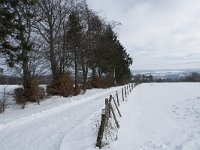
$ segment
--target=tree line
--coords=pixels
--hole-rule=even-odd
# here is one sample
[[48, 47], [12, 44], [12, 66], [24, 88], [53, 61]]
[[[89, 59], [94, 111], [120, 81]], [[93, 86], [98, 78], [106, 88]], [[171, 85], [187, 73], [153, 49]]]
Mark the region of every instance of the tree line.
[[[129, 67], [132, 63], [132, 58], [127, 54], [126, 50], [119, 40], [113, 29], [114, 25], [99, 16], [98, 14], [88, 7], [86, 1], [82, 0], [0, 0], [0, 44], [1, 56], [8, 66], [14, 69], [21, 78], [23, 87], [23, 94], [25, 101], [29, 101], [34, 90], [33, 86], [39, 85], [35, 84], [41, 75], [47, 75], [51, 74], [51, 81], [49, 84], [47, 89], [50, 94], [68, 96], [72, 94], [76, 95], [80, 93], [81, 89], [96, 87], [108, 87], [118, 84], [122, 84], [130, 80], [131, 74]], [[62, 91], [67, 89], [69, 91]]]
[[171, 78], [167, 77], [156, 77], [152, 75], [147, 75], [141, 74], [133, 75], [132, 77], [134, 81], [134, 82], [139, 83], [157, 82], [200, 82], [200, 73], [196, 72], [192, 72], [187, 75], [178, 77]]

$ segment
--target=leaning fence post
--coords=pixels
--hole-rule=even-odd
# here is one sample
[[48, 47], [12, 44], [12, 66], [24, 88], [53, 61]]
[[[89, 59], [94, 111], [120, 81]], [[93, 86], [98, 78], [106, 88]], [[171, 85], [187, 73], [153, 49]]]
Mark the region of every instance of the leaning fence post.
[[113, 96], [113, 101], [117, 110], [120, 117], [122, 117], [122, 116], [117, 105], [115, 100]]
[[106, 97], [105, 102], [105, 109], [102, 109], [101, 119], [101, 123], [99, 129], [97, 138], [96, 143], [96, 147], [102, 148], [102, 144], [103, 134], [106, 126], [108, 122], [109, 116], [108, 117], [109, 113], [108, 115], [109, 109], [110, 109], [108, 105], [109, 105], [108, 100]]
[[101, 123], [99, 129], [97, 138], [96, 143], [96, 147], [102, 148], [102, 143], [103, 135], [105, 127], [106, 121], [106, 110], [104, 109], [102, 109], [101, 119]]
[[118, 106], [120, 106], [118, 95], [118, 92], [116, 90], [116, 95]]
[[111, 105], [112, 95], [110, 95], [109, 100], [109, 118], [111, 118]]
[[113, 115], [113, 117], [117, 127], [118, 129], [120, 127], [115, 115], [112, 105], [110, 105], [110, 108]]
[[109, 117], [110, 110], [109, 112], [109, 101], [107, 97], [105, 100], [105, 111], [106, 121], [105, 126], [107, 126], [110, 115]]

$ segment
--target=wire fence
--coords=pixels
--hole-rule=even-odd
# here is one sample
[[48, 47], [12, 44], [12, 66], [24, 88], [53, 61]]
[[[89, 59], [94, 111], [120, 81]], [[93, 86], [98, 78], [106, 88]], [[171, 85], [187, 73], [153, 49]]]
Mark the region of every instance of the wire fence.
[[108, 128], [108, 122], [112, 120], [113, 119], [115, 123], [117, 128], [119, 129], [120, 127], [119, 121], [117, 119], [117, 114], [120, 117], [122, 117], [122, 115], [119, 108], [120, 106], [120, 102], [124, 102], [127, 98], [128, 96], [138, 84], [139, 83], [131, 83], [123, 87], [122, 88], [120, 92], [121, 92], [121, 99], [120, 99], [118, 91], [113, 95], [110, 95], [109, 100], [107, 97], [105, 100], [105, 107], [106, 108], [102, 109], [101, 118], [100, 126], [99, 127], [96, 142], [96, 147], [101, 148], [103, 147], [103, 138], [105, 134], [104, 133], [106, 128]]

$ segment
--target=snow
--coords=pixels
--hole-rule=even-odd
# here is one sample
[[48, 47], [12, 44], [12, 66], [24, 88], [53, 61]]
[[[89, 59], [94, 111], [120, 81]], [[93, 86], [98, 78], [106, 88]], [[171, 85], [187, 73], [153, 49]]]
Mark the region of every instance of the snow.
[[17, 85], [0, 85], [0, 101], [2, 102], [4, 101], [6, 105], [6, 111], [13, 110], [15, 109], [13, 108], [17, 108], [16, 103], [14, 100], [13, 93], [14, 89], [15, 89], [21, 86]]
[[[200, 150], [200, 95], [199, 91], [200, 87], [200, 83], [146, 83], [138, 86], [132, 91], [124, 102], [120, 102], [120, 110], [122, 114], [122, 118], [119, 118], [120, 127], [117, 140], [112, 142], [101, 149], [106, 150], [189, 150]], [[68, 98], [60, 97], [53, 97], [41, 102], [41, 105], [32, 104], [28, 104], [24, 111], [19, 109], [6, 111], [5, 114], [0, 114], [0, 149], [5, 150], [76, 150], [96, 150], [95, 145], [97, 131], [100, 119], [101, 110], [104, 106], [104, 100], [111, 94], [115, 96], [115, 91], [118, 91], [120, 100], [121, 100], [121, 87], [113, 87], [115, 88], [103, 89], [97, 89], [89, 90], [83, 95]]]
[[73, 97], [69, 98], [59, 97], [52, 97], [52, 98], [42, 102], [41, 105], [29, 104], [25, 110], [17, 110], [5, 112], [5, 114], [0, 114], [0, 149], [7, 150], [28, 150], [26, 149], [33, 150], [39, 149], [42, 150], [55, 150], [59, 149], [63, 138], [69, 133], [83, 122], [90, 116], [94, 114], [94, 112], [99, 110], [103, 107], [105, 98], [112, 94], [122, 87], [115, 87], [108, 89], [99, 89], [89, 90], [86, 94]]
[[173, 83], [171, 84], [167, 83], [157, 84], [153, 84], [143, 84], [138, 87], [133, 91], [129, 97], [129, 101], [121, 106], [123, 117], [120, 121], [121, 127], [119, 131], [118, 140], [105, 148], [103, 149], [116, 150], [122, 149], [125, 150], [200, 150], [200, 93], [199, 95], [200, 83]]

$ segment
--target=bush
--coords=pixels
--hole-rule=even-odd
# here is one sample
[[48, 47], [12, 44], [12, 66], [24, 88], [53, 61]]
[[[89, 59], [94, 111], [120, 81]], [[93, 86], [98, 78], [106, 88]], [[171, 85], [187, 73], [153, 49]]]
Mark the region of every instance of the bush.
[[91, 82], [92, 81], [88, 81], [86, 85], [86, 89], [92, 89], [93, 88]]
[[31, 83], [31, 87], [28, 89], [27, 89], [26, 93], [27, 91], [29, 96], [26, 100], [25, 93], [25, 92], [24, 88], [18, 88], [14, 90], [14, 96], [17, 104], [23, 104], [24, 106], [25, 102], [29, 101], [30, 102], [38, 102], [39, 105], [41, 99], [44, 99], [46, 94], [45, 93], [45, 89], [41, 87], [39, 87], [39, 81], [36, 79], [34, 79]]
[[25, 99], [24, 90], [23, 88], [16, 88], [14, 91], [14, 96], [17, 104], [24, 104]]
[[39, 103], [41, 99], [44, 99], [46, 95], [45, 90], [44, 88], [40, 87], [39, 86], [39, 80], [35, 79], [31, 82], [32, 87], [31, 85], [30, 93], [30, 97], [29, 101], [34, 102], [38, 102]]
[[40, 87], [39, 88], [39, 99], [44, 99], [46, 96], [46, 92], [44, 88]]
[[90, 86], [94, 88], [107, 88], [109, 86], [107, 81], [106, 80], [96, 76], [96, 77], [93, 78], [90, 82]]
[[31, 83], [31, 87], [28, 92], [30, 93], [30, 97], [28, 101], [35, 102], [39, 100], [39, 81], [36, 79], [34, 79]]
[[50, 83], [47, 87], [47, 93], [50, 95], [54, 95], [67, 96], [65, 97], [72, 95], [73, 93], [73, 89], [74, 89], [73, 85], [73, 81], [69, 73], [64, 73], [66, 74], [62, 74], [57, 80], [52, 81], [52, 83]]
[[79, 94], [80, 94], [81, 90], [80, 86], [78, 85], [76, 85], [75, 89], [74, 87], [73, 95], [75, 96]]
[[3, 113], [4, 109], [4, 105], [2, 101], [0, 99], [0, 113]]

